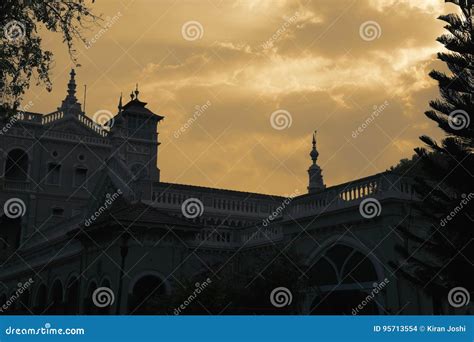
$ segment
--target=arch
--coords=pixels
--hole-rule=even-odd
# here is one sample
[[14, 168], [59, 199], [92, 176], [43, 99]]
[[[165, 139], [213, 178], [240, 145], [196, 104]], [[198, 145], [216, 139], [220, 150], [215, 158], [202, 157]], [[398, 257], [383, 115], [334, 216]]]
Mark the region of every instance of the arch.
[[74, 274], [67, 279], [65, 290], [65, 295], [66, 313], [71, 314], [79, 314], [79, 306], [80, 286], [79, 277]]
[[6, 159], [4, 172], [4, 176], [6, 180], [20, 181], [26, 181], [28, 177], [29, 163], [29, 157], [27, 153], [23, 149], [19, 148], [12, 148], [8, 153]]
[[136, 278], [129, 286], [128, 311], [131, 314], [141, 314], [139, 315], [156, 314], [164, 307], [158, 304], [161, 296], [167, 295], [167, 285], [163, 277], [158, 272], [148, 272]]
[[88, 286], [86, 289], [84, 301], [84, 313], [87, 314], [92, 314], [96, 313], [98, 308], [94, 305], [92, 298], [93, 297], [93, 293], [97, 288], [97, 284], [95, 280], [91, 280], [93, 281], [90, 281]]
[[12, 298], [16, 298], [16, 292], [17, 291], [13, 290], [8, 297], [10, 300], [10, 304], [8, 308], [9, 311], [13, 314], [17, 314], [17, 304], [18, 306], [17, 300], [12, 300]]
[[108, 275], [104, 275], [101, 280], [100, 284], [102, 284], [99, 286], [103, 287], [106, 286], [104, 287], [109, 287], [110, 289], [111, 285], [111, 280], [109, 276]]
[[[380, 269], [380, 265], [371, 258], [370, 251], [365, 254], [361, 252], [360, 246], [351, 239], [341, 239], [336, 237], [328, 240], [307, 260], [309, 284], [311, 289], [317, 289], [316, 294], [313, 293], [310, 299], [310, 314], [353, 314], [353, 310], [363, 303], [363, 308], [355, 312], [359, 314], [378, 314], [379, 310], [375, 295], [365, 300], [382, 277], [383, 273]], [[378, 299], [383, 301], [383, 297], [379, 295]]]
[[18, 300], [18, 306], [17, 306], [19, 313], [24, 314], [29, 314], [30, 312], [30, 308], [29, 310], [31, 303], [30, 304], [31, 298], [31, 293], [29, 289], [25, 289], [23, 293], [21, 295]]
[[362, 245], [355, 239], [348, 237], [336, 236], [329, 238], [321, 244], [319, 248], [312, 252], [306, 260], [305, 265], [310, 266], [317, 261], [318, 256], [323, 255], [324, 251], [328, 249], [334, 245], [344, 245], [352, 248], [360, 252], [367, 257], [375, 268], [377, 275], [378, 279], [383, 279], [385, 275], [383, 267], [374, 255], [372, 251], [366, 247]]
[[7, 299], [7, 295], [3, 293], [3, 294], [0, 295], [0, 305], [6, 304]]
[[12, 253], [19, 248], [22, 230], [22, 220], [24, 220], [24, 217], [11, 218], [5, 215], [0, 217], [0, 221], [2, 228], [0, 231], [0, 252], [7, 253]]
[[[97, 308], [96, 312], [98, 313], [96, 314], [104, 315], [111, 314], [113, 306], [111, 304], [110, 306], [106, 306], [101, 308]], [[108, 276], [104, 276], [100, 284], [100, 287], [105, 287], [111, 289], [112, 289], [111, 284], [110, 278]]]
[[161, 273], [157, 271], [153, 270], [147, 270], [139, 273], [135, 276], [129, 284], [128, 291], [129, 294], [132, 294], [134, 286], [135, 286], [138, 281], [139, 280], [145, 276], [149, 275], [157, 277], [162, 279], [163, 281], [164, 287], [165, 285], [166, 294], [170, 294], [171, 290], [171, 288], [169, 282], [167, 281], [165, 276]]
[[45, 284], [40, 284], [37, 289], [36, 291], [35, 302], [34, 312], [38, 314], [43, 314], [47, 307], [47, 289]]
[[48, 310], [50, 314], [59, 314], [63, 313], [64, 305], [64, 294], [62, 282], [58, 279], [57, 279], [51, 284], [53, 284], [50, 291], [50, 309]]

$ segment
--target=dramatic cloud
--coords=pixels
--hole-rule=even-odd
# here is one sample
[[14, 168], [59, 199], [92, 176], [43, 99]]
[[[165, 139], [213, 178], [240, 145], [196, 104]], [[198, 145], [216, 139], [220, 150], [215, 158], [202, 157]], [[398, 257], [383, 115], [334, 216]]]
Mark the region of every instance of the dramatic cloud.
[[[423, 134], [438, 136], [439, 132], [423, 115], [429, 100], [437, 96], [436, 84], [426, 75], [431, 69], [443, 67], [436, 61], [436, 52], [442, 48], [435, 40], [443, 31], [438, 15], [452, 11], [453, 7], [438, 1], [359, 0], [355, 1], [322, 0], [304, 1], [188, 1], [183, 3], [171, 1], [153, 2], [144, 0], [129, 2], [98, 2], [92, 6], [109, 19], [120, 13], [119, 19], [89, 47], [78, 45], [80, 64], [77, 80], [88, 85], [86, 112], [90, 115], [100, 109], [114, 110], [121, 90], [126, 94], [139, 82], [142, 98], [152, 110], [166, 116], [159, 129], [161, 142], [159, 164], [165, 181], [279, 194], [291, 193], [296, 189], [306, 191], [311, 132], [318, 129], [318, 147], [325, 181], [328, 186], [383, 171], [413, 153], [413, 148], [421, 144], [417, 137]], [[50, 94], [34, 87], [25, 99], [40, 98], [36, 111], [53, 111], [64, 97], [70, 60], [58, 37], [49, 35], [46, 42], [56, 54], [54, 92]], [[271, 113], [281, 108], [291, 115], [291, 126], [278, 131], [270, 123]], [[175, 133], [192, 117], [197, 107], [210, 104], [178, 138]], [[194, 35], [181, 27], [187, 22], [196, 22]], [[98, 29], [85, 33], [92, 38]]]

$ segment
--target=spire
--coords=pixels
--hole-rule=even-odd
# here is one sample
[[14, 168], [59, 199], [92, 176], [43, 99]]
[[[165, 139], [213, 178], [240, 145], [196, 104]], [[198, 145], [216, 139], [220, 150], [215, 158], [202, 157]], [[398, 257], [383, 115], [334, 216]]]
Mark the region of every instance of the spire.
[[63, 101], [60, 108], [58, 109], [63, 111], [65, 115], [71, 114], [75, 114], [77, 115], [81, 113], [81, 105], [77, 102], [76, 93], [76, 87], [75, 76], [76, 74], [74, 69], [71, 69], [70, 75], [70, 79], [68, 83], [67, 95]]
[[312, 149], [310, 153], [310, 156], [312, 160], [314, 166], [315, 163], [316, 164], [317, 159], [319, 155], [319, 154], [316, 148], [316, 135], [317, 131], [316, 130], [313, 132], [312, 145]]
[[317, 164], [317, 159], [319, 155], [316, 146], [316, 135], [317, 131], [314, 131], [312, 138], [312, 149], [310, 155], [312, 161], [312, 165], [308, 168], [309, 181], [308, 192], [311, 193], [316, 192], [325, 188], [323, 181], [321, 168]]
[[138, 87], [138, 83], [136, 83], [136, 90], [134, 91], [135, 95], [135, 97], [138, 101], [138, 96], [139, 92]]
[[75, 70], [73, 69], [71, 69], [70, 75], [70, 79], [68, 85], [68, 96], [76, 98], [75, 97], [76, 90], [75, 75]]

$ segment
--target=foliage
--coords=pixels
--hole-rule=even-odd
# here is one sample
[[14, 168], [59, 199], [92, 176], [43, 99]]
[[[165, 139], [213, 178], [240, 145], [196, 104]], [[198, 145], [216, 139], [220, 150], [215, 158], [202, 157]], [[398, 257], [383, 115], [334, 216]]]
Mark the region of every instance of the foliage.
[[[243, 256], [239, 255], [232, 258], [234, 262], [211, 266], [213, 270], [220, 270], [215, 274], [210, 271], [203, 272], [191, 279], [180, 279], [175, 286], [175, 292], [167, 298], [156, 296], [150, 299], [147, 305], [156, 309], [165, 307], [169, 308], [169, 314], [236, 314], [240, 315], [263, 314], [291, 314], [296, 312], [296, 304], [299, 300], [299, 294], [304, 282], [298, 269], [299, 257], [293, 252], [286, 251], [282, 253], [276, 248], [262, 255], [262, 251], [255, 252], [255, 254]], [[291, 292], [293, 297], [290, 305], [279, 308], [274, 307], [270, 300], [270, 294], [276, 287], [287, 287]], [[208, 277], [211, 281], [208, 286], [203, 290], [193, 300], [189, 299], [199, 284], [202, 284]], [[185, 308], [178, 312], [178, 308], [186, 302]], [[251, 264], [247, 263], [252, 260]]]
[[45, 29], [52, 32], [62, 33], [63, 42], [67, 45], [72, 61], [77, 64], [76, 53], [73, 43], [76, 38], [84, 41], [81, 32], [88, 22], [95, 22], [97, 18], [85, 4], [85, 0], [65, 1], [47, 1], [33, 0], [27, 1], [8, 0], [0, 2], [0, 25], [3, 30], [0, 53], [0, 73], [1, 107], [0, 117], [4, 117], [9, 113], [15, 112], [25, 91], [29, 87], [32, 77], [36, 78], [38, 84], [44, 84], [49, 92], [52, 86], [49, 73], [53, 59], [52, 52], [44, 49], [40, 31]]
[[[463, 286], [473, 293], [474, 287], [470, 275], [474, 273], [474, 212], [473, 201], [469, 200], [474, 194], [473, 126], [470, 122], [474, 107], [473, 95], [474, 91], [474, 34], [472, 18], [473, 4], [471, 0], [450, 0], [461, 8], [460, 14], [443, 15], [438, 18], [448, 24], [444, 27], [448, 32], [437, 39], [449, 51], [438, 53], [438, 59], [447, 64], [450, 74], [434, 70], [429, 75], [438, 82], [440, 98], [429, 102], [431, 109], [425, 112], [426, 116], [437, 123], [446, 135], [440, 144], [428, 136], [419, 137], [428, 147], [414, 149], [422, 169], [416, 177], [416, 190], [422, 200], [418, 207], [418, 213], [430, 222], [430, 227], [426, 228], [402, 226], [401, 231], [410, 243], [409, 249], [405, 246], [398, 248], [404, 259], [401, 264], [392, 264], [396, 269], [408, 278], [433, 295], [446, 298], [447, 291], [455, 286]], [[408, 162], [403, 162], [399, 166], [402, 170]]]

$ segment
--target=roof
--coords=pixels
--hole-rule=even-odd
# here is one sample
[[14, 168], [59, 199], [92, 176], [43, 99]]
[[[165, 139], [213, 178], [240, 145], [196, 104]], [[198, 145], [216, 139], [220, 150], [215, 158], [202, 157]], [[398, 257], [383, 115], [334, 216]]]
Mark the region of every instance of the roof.
[[148, 103], [138, 100], [138, 98], [135, 98], [133, 99], [123, 106], [123, 112], [127, 112], [136, 114], [140, 114], [150, 116], [154, 116], [158, 117], [159, 120], [163, 119], [164, 117], [155, 113], [154, 113], [144, 106]]
[[172, 183], [162, 182], [158, 182], [160, 183], [156, 183], [156, 186], [172, 189], [187, 190], [204, 192], [211, 193], [219, 193], [231, 195], [240, 196], [240, 197], [245, 196], [255, 198], [272, 200], [270, 199], [276, 199], [280, 200], [285, 198], [284, 196], [265, 194], [248, 192], [233, 190], [207, 187], [192, 185]]
[[94, 230], [96, 226], [100, 226], [105, 223], [118, 221], [121, 222], [134, 222], [171, 225], [185, 226], [191, 228], [199, 228], [201, 226], [183, 218], [172, 216], [165, 211], [151, 206], [139, 201], [133, 202], [129, 202], [122, 198], [119, 198], [113, 203], [111, 208], [104, 212], [88, 226], [88, 230]]

